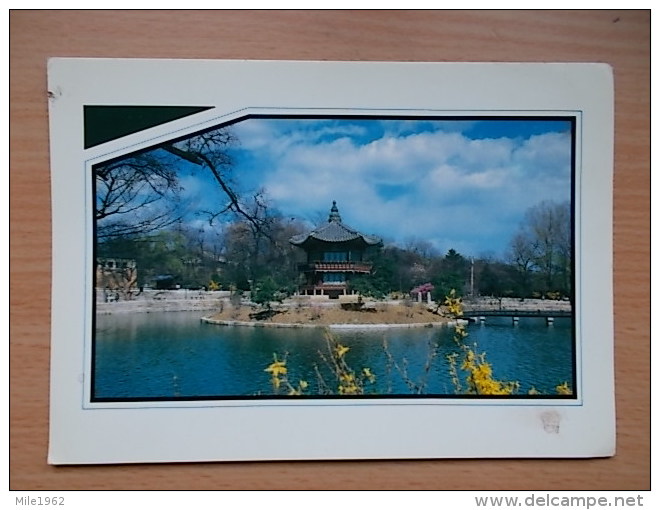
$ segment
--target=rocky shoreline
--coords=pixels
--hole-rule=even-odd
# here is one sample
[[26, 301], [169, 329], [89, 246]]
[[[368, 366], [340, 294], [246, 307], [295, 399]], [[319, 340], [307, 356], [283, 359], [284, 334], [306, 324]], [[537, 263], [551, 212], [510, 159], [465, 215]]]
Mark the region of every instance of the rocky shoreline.
[[284, 323], [261, 321], [218, 320], [211, 317], [202, 317], [200, 321], [210, 324], [225, 326], [232, 326], [262, 328], [266, 327], [279, 328], [291, 328], [295, 329], [308, 328], [326, 328], [334, 330], [353, 330], [358, 329], [362, 330], [367, 329], [371, 330], [401, 328], [430, 328], [455, 324], [456, 321], [421, 322], [413, 323], [331, 323], [327, 324], [319, 323]]

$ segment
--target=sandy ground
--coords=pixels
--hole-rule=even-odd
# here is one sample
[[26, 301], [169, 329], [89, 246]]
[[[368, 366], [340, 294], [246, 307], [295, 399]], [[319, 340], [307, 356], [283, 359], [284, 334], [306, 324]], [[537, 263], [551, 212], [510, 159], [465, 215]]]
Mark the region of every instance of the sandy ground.
[[[349, 311], [343, 310], [338, 306], [334, 307], [324, 306], [292, 307], [288, 309], [282, 310], [271, 318], [260, 322], [268, 323], [289, 324], [316, 324], [320, 326], [332, 324], [394, 324], [433, 323], [444, 323], [449, 322], [449, 318], [435, 314], [428, 310], [426, 305], [415, 304], [411, 307], [397, 304], [388, 304], [376, 303], [372, 311]], [[228, 305], [221, 312], [208, 315], [212, 320], [227, 321], [255, 321], [249, 315], [261, 309], [247, 306], [235, 307]]]

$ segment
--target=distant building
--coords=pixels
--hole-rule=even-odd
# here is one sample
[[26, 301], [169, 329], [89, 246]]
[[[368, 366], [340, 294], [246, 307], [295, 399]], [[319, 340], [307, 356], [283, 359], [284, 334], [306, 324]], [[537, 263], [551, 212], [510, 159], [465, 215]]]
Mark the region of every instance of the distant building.
[[103, 302], [112, 301], [117, 301], [121, 298], [126, 299], [130, 298], [130, 293], [135, 289], [137, 282], [137, 266], [136, 261], [132, 259], [112, 258], [97, 258], [96, 263], [96, 280], [97, 298]]
[[335, 201], [334, 200], [327, 223], [308, 233], [295, 236], [290, 239], [290, 243], [306, 251], [307, 261], [299, 266], [299, 270], [305, 279], [300, 288], [300, 293], [304, 295], [323, 295], [336, 299], [339, 295], [348, 293], [350, 279], [358, 275], [367, 275], [371, 273], [372, 265], [367, 259], [366, 254], [369, 248], [382, 246], [381, 238], [363, 234], [346, 225], [342, 221]]

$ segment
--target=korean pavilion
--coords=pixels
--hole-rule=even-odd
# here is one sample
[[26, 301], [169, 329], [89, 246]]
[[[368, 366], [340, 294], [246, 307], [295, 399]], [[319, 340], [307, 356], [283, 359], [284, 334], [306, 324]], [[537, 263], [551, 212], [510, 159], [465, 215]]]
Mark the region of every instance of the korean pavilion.
[[295, 236], [290, 239], [290, 243], [303, 249], [306, 254], [306, 262], [299, 265], [299, 270], [303, 276], [304, 282], [300, 287], [300, 294], [305, 295], [321, 295], [336, 299], [340, 295], [348, 293], [351, 278], [358, 275], [367, 275], [371, 273], [372, 265], [367, 259], [368, 250], [382, 246], [382, 240], [377, 237], [363, 234], [343, 223], [335, 201], [333, 202], [327, 223], [315, 229], [308, 233]]

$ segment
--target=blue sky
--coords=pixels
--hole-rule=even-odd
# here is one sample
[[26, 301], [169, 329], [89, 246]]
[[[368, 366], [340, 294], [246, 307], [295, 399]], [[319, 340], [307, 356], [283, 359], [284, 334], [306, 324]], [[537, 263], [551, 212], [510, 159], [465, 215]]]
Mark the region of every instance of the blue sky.
[[[246, 119], [229, 127], [240, 141], [232, 150], [234, 178], [241, 191], [247, 192], [264, 187], [271, 204], [286, 216], [310, 222], [327, 217], [332, 201], [336, 200], [344, 222], [365, 233], [381, 236], [385, 241], [403, 245], [411, 239], [428, 240], [441, 254], [452, 248], [467, 256], [503, 256], [527, 209], [543, 200], [566, 201], [571, 199], [570, 123], [562, 120], [420, 120], [334, 119], [271, 119]], [[207, 189], [205, 184], [192, 176], [183, 180], [189, 196]]]

